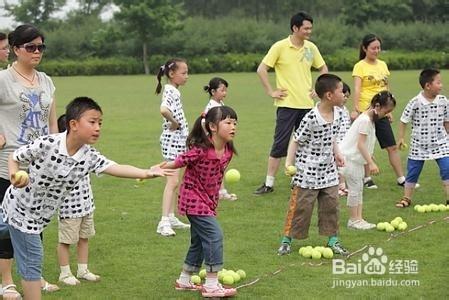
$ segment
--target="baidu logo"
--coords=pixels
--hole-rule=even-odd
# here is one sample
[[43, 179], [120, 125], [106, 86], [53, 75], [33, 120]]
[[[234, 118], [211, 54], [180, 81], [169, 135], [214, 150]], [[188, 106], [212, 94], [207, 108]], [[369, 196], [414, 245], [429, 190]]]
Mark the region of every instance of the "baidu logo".
[[346, 274], [358, 274], [377, 275], [381, 275], [386, 273], [388, 264], [388, 257], [383, 253], [383, 249], [379, 247], [380, 248], [369, 247], [368, 251], [362, 255], [361, 259], [356, 262], [352, 263], [346, 261], [342, 259], [334, 259], [332, 262], [332, 266], [333, 274], [337, 275]]

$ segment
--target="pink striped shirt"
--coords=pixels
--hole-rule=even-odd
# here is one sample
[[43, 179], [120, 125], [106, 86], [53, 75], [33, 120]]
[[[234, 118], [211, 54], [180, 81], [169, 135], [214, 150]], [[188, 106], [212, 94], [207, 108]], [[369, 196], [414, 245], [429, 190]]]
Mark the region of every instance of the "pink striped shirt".
[[183, 181], [181, 185], [178, 200], [178, 211], [180, 215], [216, 216], [216, 210], [218, 203], [220, 185], [223, 179], [224, 171], [232, 158], [233, 153], [227, 146], [222, 157], [218, 158], [214, 148], [203, 148], [194, 146], [186, 152], [178, 156], [175, 160], [175, 166], [179, 168], [186, 166]]

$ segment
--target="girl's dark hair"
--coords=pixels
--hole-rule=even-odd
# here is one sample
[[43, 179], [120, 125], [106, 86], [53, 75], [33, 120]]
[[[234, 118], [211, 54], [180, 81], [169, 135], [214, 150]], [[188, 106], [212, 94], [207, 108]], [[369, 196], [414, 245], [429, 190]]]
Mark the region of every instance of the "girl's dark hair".
[[101, 107], [92, 99], [88, 97], [78, 97], [74, 99], [66, 106], [66, 111], [65, 115], [66, 121], [66, 126], [68, 133], [70, 130], [70, 126], [69, 124], [71, 120], [79, 120], [84, 112], [88, 111], [89, 110], [94, 110], [98, 111], [102, 113]]
[[302, 26], [304, 21], [308, 21], [313, 24], [313, 19], [310, 15], [303, 11], [301, 11], [299, 12], [293, 16], [292, 17], [290, 23], [291, 30], [293, 33], [293, 26], [295, 26], [299, 28]]
[[203, 87], [204, 91], [207, 92], [212, 96], [212, 90], [216, 90], [219, 88], [220, 84], [222, 84], [227, 87], [228, 87], [228, 82], [222, 78], [218, 77], [213, 77], [209, 82], [209, 84]]
[[183, 63], [187, 63], [185, 59], [179, 58], [174, 58], [169, 60], [163, 65], [162, 66], [161, 65], [157, 74], [158, 85], [157, 85], [155, 93], [160, 94], [162, 87], [161, 80], [163, 75], [165, 75], [168, 79], [169, 77], [169, 72], [172, 71], [176, 71], [179, 67], [178, 63], [183, 62]]
[[342, 90], [344, 94], [348, 93], [351, 94], [351, 90], [349, 86], [349, 85], [344, 82], [343, 83], [343, 90]]
[[7, 36], [5, 33], [1, 32], [0, 33], [0, 40], [4, 40], [8, 37]]
[[441, 72], [439, 70], [435, 69], [424, 69], [420, 74], [419, 78], [419, 82], [422, 88], [424, 89], [426, 84], [429, 83], [429, 84], [432, 83], [436, 75], [437, 75]]
[[[211, 140], [212, 132], [210, 128], [210, 123], [214, 123], [218, 126], [219, 122], [228, 118], [232, 119], [237, 120], [237, 115], [235, 111], [230, 107], [226, 106], [212, 107], [205, 116], [203, 113], [195, 122], [191, 131], [187, 139], [187, 146], [189, 149], [195, 146], [206, 148], [214, 147]], [[237, 153], [231, 140], [228, 145], [233, 153]]]
[[394, 97], [389, 91], [385, 90], [378, 93], [374, 96], [373, 97], [371, 103], [371, 107], [373, 107], [374, 108], [376, 104], [379, 104], [380, 107], [385, 107], [391, 105], [394, 107], [396, 106], [396, 101]]
[[366, 51], [363, 49], [365, 49], [373, 42], [377, 40], [378, 41], [381, 43], [382, 43], [381, 39], [377, 36], [374, 34], [366, 34], [362, 40], [362, 43], [360, 44], [359, 55], [359, 60], [361, 60], [365, 58], [366, 56]]
[[37, 28], [32, 25], [28, 24], [24, 24], [19, 26], [13, 31], [8, 34], [8, 41], [10, 46], [12, 47], [16, 46], [17, 47], [30, 42], [35, 39], [39, 37], [41, 37], [43, 43], [45, 39], [43, 33], [40, 32]]
[[57, 120], [58, 130], [60, 133], [66, 131], [67, 126], [66, 125], [66, 115], [64, 114], [60, 116]]

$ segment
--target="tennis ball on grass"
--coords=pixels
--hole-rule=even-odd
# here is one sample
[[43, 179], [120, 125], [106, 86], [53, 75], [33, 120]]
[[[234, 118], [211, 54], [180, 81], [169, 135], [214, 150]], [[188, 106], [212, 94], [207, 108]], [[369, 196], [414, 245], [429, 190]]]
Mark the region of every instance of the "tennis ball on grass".
[[206, 272], [207, 274], [206, 269], [201, 269], [203, 270], [200, 270], [199, 274], [197, 275], [199, 275], [201, 279], [205, 279], [206, 277]]
[[403, 222], [399, 223], [399, 224], [397, 229], [401, 231], [404, 231], [408, 226], [406, 222]]
[[244, 270], [240, 269], [235, 272], [240, 276], [240, 277], [242, 280], [246, 278], [246, 272]]
[[333, 257], [333, 253], [332, 249], [328, 248], [324, 248], [323, 253], [323, 257], [327, 259], [331, 259]]
[[190, 280], [191, 280], [192, 283], [197, 284], [201, 284], [201, 280], [200, 276], [196, 275], [192, 275]]
[[232, 275], [228, 274], [227, 274], [223, 276], [223, 281], [222, 279], [223, 284], [227, 285], [231, 285], [234, 284], [234, 279]]

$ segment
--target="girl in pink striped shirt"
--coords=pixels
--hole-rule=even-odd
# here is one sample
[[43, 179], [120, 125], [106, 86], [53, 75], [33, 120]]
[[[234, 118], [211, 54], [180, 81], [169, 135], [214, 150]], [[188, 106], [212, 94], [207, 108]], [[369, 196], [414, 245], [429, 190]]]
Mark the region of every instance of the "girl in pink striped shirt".
[[[223, 234], [216, 217], [216, 210], [218, 203], [220, 186], [223, 180], [224, 171], [232, 158], [235, 151], [233, 140], [236, 132], [237, 116], [232, 108], [225, 106], [219, 106], [211, 109], [196, 120], [193, 128], [187, 139], [188, 151], [178, 156], [174, 161], [165, 163], [164, 168], [173, 169], [186, 167], [178, 199], [178, 210], [180, 215], [186, 215], [191, 224], [191, 244], [185, 259], [182, 271], [175, 284], [176, 290], [201, 290], [202, 297], [228, 297], [236, 294], [236, 289], [223, 287], [218, 281], [217, 273], [223, 268]], [[193, 284], [190, 280], [191, 274], [199, 271], [204, 261], [207, 273], [205, 285], [201, 286]]]

